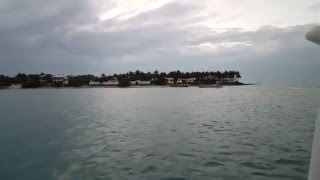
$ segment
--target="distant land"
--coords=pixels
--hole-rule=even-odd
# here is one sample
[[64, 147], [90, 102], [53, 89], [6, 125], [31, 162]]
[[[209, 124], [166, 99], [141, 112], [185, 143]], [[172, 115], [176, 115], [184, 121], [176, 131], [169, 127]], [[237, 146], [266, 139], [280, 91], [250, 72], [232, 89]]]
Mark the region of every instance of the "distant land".
[[216, 84], [218, 83], [222, 85], [249, 85], [239, 82], [241, 75], [239, 71], [226, 71], [222, 72], [218, 71], [189, 72], [183, 72], [178, 70], [167, 73], [156, 70], [153, 72], [144, 72], [137, 70], [134, 72], [131, 71], [124, 73], [109, 75], [102, 74], [99, 76], [95, 76], [90, 74], [82, 75], [68, 75], [58, 74], [58, 75], [42, 73], [38, 74], [31, 74], [19, 73], [13, 76], [0, 75], [0, 88], [34, 88], [65, 87], [89, 87], [93, 86], [95, 87], [99, 86], [122, 87], [127, 87], [133, 85], [146, 86], [150, 85], [159, 86], [186, 87], [191, 86], [195, 86], [203, 84]]

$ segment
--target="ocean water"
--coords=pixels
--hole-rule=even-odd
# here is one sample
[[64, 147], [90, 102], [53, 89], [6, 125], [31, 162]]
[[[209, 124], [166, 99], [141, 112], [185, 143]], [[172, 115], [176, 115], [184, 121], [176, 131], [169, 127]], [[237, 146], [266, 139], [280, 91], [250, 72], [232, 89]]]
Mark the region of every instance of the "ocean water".
[[0, 180], [29, 180], [72, 179], [76, 180], [103, 179], [158, 179], [179, 180], [187, 179], [248, 180], [271, 179], [280, 180], [307, 179], [308, 168], [315, 121], [320, 103], [320, 89], [254, 86], [224, 87], [220, 89], [208, 88], [135, 88], [121, 89], [117, 88], [77, 89], [52, 89], [0, 90]]

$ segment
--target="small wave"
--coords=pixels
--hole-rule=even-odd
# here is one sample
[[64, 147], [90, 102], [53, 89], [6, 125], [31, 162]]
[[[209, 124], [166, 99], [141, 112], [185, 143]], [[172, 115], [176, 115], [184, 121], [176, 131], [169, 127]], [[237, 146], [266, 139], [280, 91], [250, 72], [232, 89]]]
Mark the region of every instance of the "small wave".
[[196, 133], [203, 134], [209, 132], [207, 131], [199, 131]]
[[230, 149], [232, 147], [229, 145], [223, 145], [225, 146], [220, 146], [221, 149]]
[[248, 146], [255, 147], [255, 145], [251, 143], [243, 143], [243, 145]]
[[215, 125], [207, 124], [202, 124], [202, 126], [207, 127], [211, 127]]
[[208, 167], [212, 167], [223, 166], [223, 164], [218, 162], [212, 161], [208, 162], [207, 162], [203, 164], [204, 166]]
[[157, 167], [153, 166], [148, 166], [146, 167], [140, 172], [144, 174], [147, 173], [153, 172], [157, 170]]
[[246, 162], [239, 164], [242, 166], [248, 167], [253, 169], [266, 170], [271, 170], [276, 169], [276, 167], [270, 164], [261, 163], [255, 162]]
[[189, 168], [185, 171], [188, 172], [197, 173], [201, 174], [206, 173], [204, 171], [194, 168]]
[[167, 178], [162, 179], [164, 180], [188, 180], [186, 178], [178, 177], [171, 177]]
[[180, 156], [189, 157], [195, 157], [195, 155], [194, 154], [182, 153], [177, 154]]
[[224, 152], [219, 152], [216, 154], [221, 155], [253, 155], [254, 153], [253, 152], [245, 151], [238, 151], [230, 152], [222, 151]]
[[305, 169], [297, 168], [291, 168], [294, 170], [298, 172], [300, 172], [304, 174], [307, 174], [309, 172]]
[[230, 152], [218, 152], [219, 155], [232, 155], [232, 153]]
[[237, 162], [237, 160], [229, 158], [228, 156], [214, 156], [216, 157], [212, 157], [211, 159], [216, 161], [229, 162]]
[[265, 177], [272, 178], [278, 178], [291, 180], [296, 179], [305, 179], [303, 178], [298, 176], [294, 176], [279, 174], [271, 174], [259, 172], [253, 172], [252, 175]]
[[152, 157], [157, 155], [154, 153], [148, 153], [150, 154], [146, 154], [145, 157]]
[[307, 164], [307, 162], [302, 160], [298, 160], [286, 159], [279, 159], [275, 161], [276, 164], [289, 165], [291, 164], [295, 165], [299, 164], [297, 165]]
[[287, 152], [292, 152], [292, 150], [288, 148], [281, 148], [282, 151]]
[[121, 152], [121, 150], [119, 149], [115, 149], [110, 152]]

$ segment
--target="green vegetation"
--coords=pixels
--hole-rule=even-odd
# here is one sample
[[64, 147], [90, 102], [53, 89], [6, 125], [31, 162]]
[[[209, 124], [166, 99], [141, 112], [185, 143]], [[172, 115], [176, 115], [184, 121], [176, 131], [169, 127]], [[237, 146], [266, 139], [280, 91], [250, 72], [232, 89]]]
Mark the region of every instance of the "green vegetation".
[[120, 79], [119, 82], [118, 86], [121, 87], [126, 87], [130, 86], [130, 82], [129, 79], [123, 78], [124, 79]]
[[68, 76], [68, 86], [74, 87], [78, 87], [86, 85], [88, 85], [91, 80], [96, 80], [96, 77], [92, 75], [78, 75], [76, 76]]

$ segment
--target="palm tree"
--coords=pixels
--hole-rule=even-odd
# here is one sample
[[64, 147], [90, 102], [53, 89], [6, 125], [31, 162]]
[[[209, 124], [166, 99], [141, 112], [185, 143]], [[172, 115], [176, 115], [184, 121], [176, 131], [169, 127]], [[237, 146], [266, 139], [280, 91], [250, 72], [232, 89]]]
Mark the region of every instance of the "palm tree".
[[107, 81], [107, 78], [105, 74], [103, 73], [102, 75], [101, 73], [100, 82], [104, 82]]
[[236, 79], [240, 79], [241, 77], [240, 72], [238, 71], [235, 72], [236, 78]]
[[156, 69], [153, 74], [153, 79], [157, 79], [159, 77], [159, 73]]

